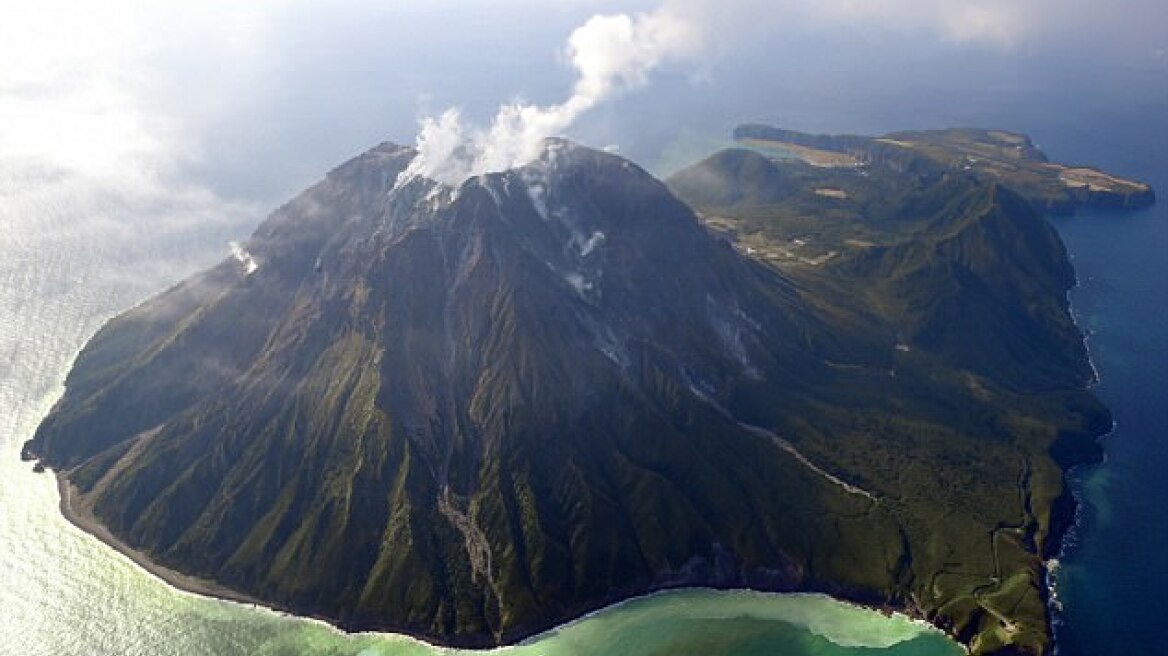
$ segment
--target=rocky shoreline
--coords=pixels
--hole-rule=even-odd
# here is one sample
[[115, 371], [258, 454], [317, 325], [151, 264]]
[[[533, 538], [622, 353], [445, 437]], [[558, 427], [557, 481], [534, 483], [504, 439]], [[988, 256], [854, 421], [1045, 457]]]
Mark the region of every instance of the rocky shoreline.
[[[1099, 465], [1106, 461], [1106, 455], [1100, 442], [1115, 430], [1115, 420], [1109, 410], [1091, 428], [1091, 447], [1051, 453], [1063, 470], [1064, 490], [1051, 507], [1050, 536], [1041, 554], [1045, 584], [1041, 589], [1049, 613], [1048, 626], [1052, 654], [1058, 652], [1058, 634], [1057, 627], [1060, 623], [1061, 602], [1057, 597], [1057, 569], [1061, 560], [1066, 556], [1068, 547], [1067, 541], [1078, 527], [1081, 517], [1082, 501], [1078, 490], [1072, 488], [1071, 475], [1075, 469], [1085, 466]], [[1083, 335], [1083, 343], [1092, 372], [1092, 378], [1084, 388], [1089, 390], [1100, 383], [1100, 375], [1091, 352], [1088, 333], [1080, 327], [1080, 331]], [[1075, 323], [1079, 326], [1079, 318], [1068, 293], [1068, 309]]]
[[157, 562], [145, 552], [129, 545], [117, 537], [94, 515], [90, 506], [64, 472], [54, 471], [60, 498], [59, 507], [64, 518], [76, 527], [129, 559], [146, 572], [176, 590], [222, 601], [263, 608], [297, 618], [323, 623], [345, 633], [382, 633], [406, 637], [437, 648], [485, 649], [522, 644], [590, 618], [604, 611], [641, 599], [687, 590], [749, 591], [773, 594], [821, 595], [843, 603], [877, 612], [888, 617], [899, 616], [910, 622], [926, 625], [944, 634], [969, 653], [969, 646], [949, 629], [927, 618], [923, 612], [912, 604], [891, 604], [838, 591], [835, 595], [813, 585], [786, 589], [768, 589], [761, 587], [692, 584], [681, 582], [617, 596], [601, 604], [581, 604], [581, 610], [550, 626], [506, 636], [501, 642], [490, 642], [495, 637], [483, 635], [484, 641], [440, 641], [431, 636], [398, 628], [375, 625], [355, 624], [259, 599], [210, 580], [185, 574]]
[[63, 472], [54, 471], [60, 495], [60, 509], [64, 517], [75, 526], [131, 560], [144, 570], [175, 588], [200, 595], [249, 605], [270, 606], [269, 604], [249, 595], [236, 591], [209, 580], [184, 574], [154, 561], [148, 554], [129, 545], [117, 537], [94, 515], [90, 506]]
[[[731, 571], [715, 572], [713, 577], [688, 576], [617, 592], [604, 599], [581, 603], [554, 624], [520, 627], [503, 635], [462, 636], [463, 640], [448, 640], [404, 627], [365, 621], [350, 621], [248, 595], [211, 580], [182, 573], [157, 562], [147, 553], [131, 546], [116, 536], [94, 515], [91, 505], [62, 471], [53, 471], [58, 487], [62, 515], [75, 526], [128, 558], [148, 573], [174, 588], [188, 593], [270, 610], [300, 618], [321, 622], [346, 633], [375, 632], [404, 636], [439, 648], [485, 649], [522, 643], [583, 620], [607, 609], [641, 598], [684, 589], [743, 590], [779, 594], [821, 594], [841, 602], [879, 612], [887, 616], [899, 615], [939, 630], [969, 653], [971, 636], [963, 635], [924, 612], [910, 600], [895, 603], [812, 581], [797, 585], [786, 583], [736, 580]], [[1100, 416], [1090, 429], [1079, 434], [1068, 434], [1052, 447], [1052, 454], [1067, 476], [1073, 468], [1102, 462], [1103, 453], [1097, 441], [1110, 433], [1113, 422], [1109, 412]], [[1078, 501], [1069, 485], [1052, 506], [1049, 539], [1039, 555], [1046, 570], [1051, 560], [1063, 556], [1064, 539], [1076, 522]], [[1051, 613], [1048, 624], [1053, 654], [1056, 637], [1053, 624], [1057, 621], [1047, 586], [1042, 591]], [[1094, 448], [1084, 447], [1089, 442]]]

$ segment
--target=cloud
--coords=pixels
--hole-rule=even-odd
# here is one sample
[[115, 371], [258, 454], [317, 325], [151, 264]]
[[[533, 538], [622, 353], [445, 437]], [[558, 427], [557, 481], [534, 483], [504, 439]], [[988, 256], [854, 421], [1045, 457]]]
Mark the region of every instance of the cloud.
[[[98, 298], [129, 302], [222, 256], [222, 244], [257, 220], [260, 208], [251, 202], [225, 198], [186, 176], [183, 169], [197, 157], [199, 135], [185, 123], [189, 116], [173, 110], [157, 93], [174, 74], [172, 52], [195, 41], [220, 43], [220, 53], [230, 53], [231, 38], [245, 40], [232, 20], [214, 20], [214, 10], [204, 9], [201, 16], [183, 16], [179, 5], [130, 2], [79, 4], [65, 0], [45, 0], [35, 3], [5, 3], [4, 21], [0, 23], [0, 193], [0, 233], [3, 237], [0, 279], [16, 280], [28, 275], [30, 261], [53, 272], [26, 278], [29, 285], [46, 284], [40, 295], [68, 297], [81, 282]], [[72, 281], [68, 286], [53, 286], [52, 281]]]
[[1049, 0], [1032, 0], [1028, 2], [1009, 2], [1001, 0], [881, 0], [876, 2], [859, 0], [826, 0], [810, 5], [806, 10], [806, 17], [821, 26], [840, 25], [861, 25], [867, 29], [893, 33], [914, 32], [933, 35], [943, 40], [955, 43], [988, 46], [997, 49], [1008, 50], [1014, 48], [1027, 33], [1039, 26], [1033, 19], [1032, 12], [1036, 2], [1044, 3]]
[[472, 130], [465, 127], [457, 110], [447, 110], [438, 118], [424, 118], [417, 140], [418, 155], [399, 179], [399, 183], [420, 175], [454, 186], [472, 175], [509, 169], [528, 162], [537, 156], [541, 145], [546, 138], [560, 134], [583, 114], [606, 100], [645, 85], [651, 72], [669, 60], [693, 57], [701, 51], [704, 40], [703, 30], [675, 5], [668, 3], [652, 12], [594, 15], [570, 34], [564, 55], [578, 75], [569, 97], [561, 103], [547, 106], [518, 102], [503, 105], [487, 130]]
[[791, 33], [828, 35], [837, 30], [859, 31], [872, 38], [885, 40], [907, 38], [922, 39], [1010, 54], [1030, 45], [1042, 48], [1075, 47], [1081, 44], [1080, 38], [1088, 36], [1094, 49], [1127, 45], [1131, 39], [1162, 42], [1168, 31], [1168, 13], [1162, 11], [1162, 0], [985, 0], [816, 0], [812, 3], [793, 0], [668, 0], [680, 12], [705, 25], [710, 33], [728, 37], [722, 44], [731, 43], [743, 31], [769, 34], [776, 37]]
[[1007, 53], [1032, 45], [1044, 48], [1073, 47], [1081, 44], [1076, 37], [1091, 36], [1093, 49], [1129, 45], [1132, 38], [1143, 44], [1154, 42], [1163, 47], [1168, 29], [1168, 12], [1163, 12], [1162, 0], [962, 0], [738, 0], [665, 0], [664, 6], [675, 15], [700, 27], [713, 51], [732, 49], [744, 33], [779, 38], [785, 35], [829, 35], [838, 30], [857, 30], [875, 39], [897, 39], [911, 37]]
[[[0, 150], [4, 156], [35, 160], [73, 173], [106, 177], [149, 170], [156, 173], [168, 172], [179, 160], [197, 155], [197, 138], [188, 132], [186, 122], [199, 110], [172, 101], [176, 81], [184, 76], [190, 97], [213, 98], [225, 90], [218, 85], [202, 84], [194, 95], [189, 75], [196, 61], [230, 62], [245, 69], [262, 39], [263, 22], [254, 15], [266, 2], [248, 3], [250, 8], [241, 10], [213, 0], [195, 9], [167, 0], [154, 3], [118, 0], [79, 4], [66, 0], [41, 0], [35, 3], [4, 2], [4, 19], [0, 25]], [[218, 79], [231, 79], [230, 69], [219, 67]]]
[[1024, 12], [1017, 3], [1008, 4], [1000, 3], [980, 3], [945, 6], [945, 10], [936, 18], [946, 37], [958, 43], [988, 43], [1007, 49], [1015, 48], [1025, 31], [1026, 23]]

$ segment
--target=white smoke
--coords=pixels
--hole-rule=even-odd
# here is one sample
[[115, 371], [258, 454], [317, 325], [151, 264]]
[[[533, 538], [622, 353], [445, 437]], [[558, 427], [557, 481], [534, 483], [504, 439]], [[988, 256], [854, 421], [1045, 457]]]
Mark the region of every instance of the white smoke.
[[563, 103], [546, 106], [513, 102], [502, 106], [487, 130], [477, 130], [465, 128], [457, 109], [449, 109], [436, 119], [424, 118], [417, 140], [418, 155], [398, 179], [398, 185], [419, 175], [453, 186], [474, 175], [508, 169], [528, 163], [537, 156], [545, 139], [562, 133], [584, 113], [611, 97], [646, 84], [649, 74], [666, 61], [693, 56], [700, 51], [703, 39], [700, 26], [674, 4], [667, 4], [650, 13], [596, 15], [574, 30], [568, 39], [565, 54], [578, 75], [571, 94]]
[[244, 268], [245, 275], [250, 275], [259, 269], [258, 264], [254, 257], [238, 242], [231, 241], [228, 246], [232, 255]]

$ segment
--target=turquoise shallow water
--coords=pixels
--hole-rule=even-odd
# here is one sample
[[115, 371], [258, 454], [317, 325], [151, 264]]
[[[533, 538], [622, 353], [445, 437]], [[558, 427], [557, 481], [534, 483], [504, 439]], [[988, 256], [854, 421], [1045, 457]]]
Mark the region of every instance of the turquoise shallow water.
[[[415, 655], [449, 653], [400, 636], [342, 634], [325, 624], [176, 591], [62, 519], [53, 476], [33, 473], [18, 457], [19, 449], [61, 392], [61, 382], [76, 351], [107, 317], [191, 271], [226, 255], [227, 241], [248, 229], [232, 222], [156, 223], [150, 234], [126, 228], [145, 218], [120, 212], [99, 220], [71, 212], [67, 198], [13, 212], [0, 205], [0, 380], [0, 656], [120, 655], [169, 656]], [[747, 592], [683, 591], [640, 599], [610, 608], [520, 646], [502, 649], [498, 653], [540, 656], [599, 654], [940, 655], [960, 654], [961, 650], [936, 631], [903, 618], [890, 618], [818, 596], [766, 595]]]

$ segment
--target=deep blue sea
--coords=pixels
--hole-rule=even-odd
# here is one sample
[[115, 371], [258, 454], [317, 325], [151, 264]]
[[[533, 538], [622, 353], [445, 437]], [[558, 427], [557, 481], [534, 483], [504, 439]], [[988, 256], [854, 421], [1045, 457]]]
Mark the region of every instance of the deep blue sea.
[[1106, 464], [1077, 471], [1075, 477], [1083, 502], [1081, 524], [1070, 538], [1059, 577], [1059, 590], [1065, 605], [1065, 623], [1060, 632], [1065, 654], [1085, 655], [1168, 653], [1168, 603], [1163, 592], [1168, 589], [1168, 483], [1168, 108], [1153, 115], [1132, 116], [1130, 121], [1108, 124], [1117, 128], [1108, 139], [1101, 132], [1077, 132], [1047, 144], [1050, 154], [1089, 161], [1122, 173], [1141, 176], [1162, 193], [1160, 204], [1136, 213], [1088, 212], [1055, 222], [1073, 258], [1080, 283], [1071, 295], [1080, 326], [1089, 334], [1089, 345], [1102, 381], [1096, 391], [1115, 414], [1115, 432], [1104, 440]]

